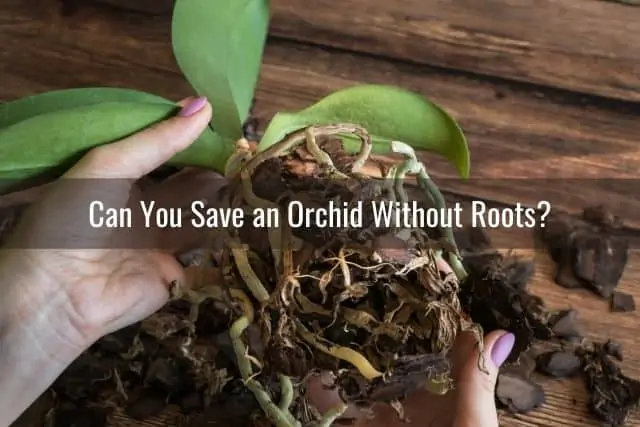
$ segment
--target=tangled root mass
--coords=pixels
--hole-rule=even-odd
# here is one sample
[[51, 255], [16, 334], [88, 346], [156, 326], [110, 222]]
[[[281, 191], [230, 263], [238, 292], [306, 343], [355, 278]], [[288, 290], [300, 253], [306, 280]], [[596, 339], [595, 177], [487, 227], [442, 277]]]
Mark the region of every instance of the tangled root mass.
[[[315, 413], [309, 402], [304, 401], [301, 384], [310, 371], [330, 370], [337, 376], [343, 402], [371, 403], [382, 400], [396, 405], [413, 389], [426, 388], [437, 393], [446, 393], [451, 387], [449, 353], [459, 331], [473, 330], [481, 341], [481, 331], [462, 312], [458, 295], [460, 282], [445, 259], [455, 250], [455, 244], [445, 239], [441, 230], [407, 229], [382, 227], [374, 223], [371, 208], [373, 201], [408, 201], [403, 175], [380, 171], [385, 178], [375, 179], [360, 173], [370, 153], [370, 139], [365, 130], [350, 124], [324, 127], [313, 127], [293, 134], [280, 143], [261, 153], [246, 155], [227, 188], [226, 202], [230, 208], [243, 208], [249, 217], [258, 210], [277, 212], [278, 226], [262, 228], [249, 225], [240, 229], [230, 229], [219, 235], [221, 252], [212, 251], [204, 264], [216, 263], [224, 278], [224, 285], [217, 284], [205, 277], [191, 293], [229, 302], [235, 309], [230, 334], [239, 374], [258, 401], [267, 418], [280, 427], [310, 422], [325, 423], [339, 415], [345, 407], [324, 415]], [[331, 200], [335, 206], [364, 206], [364, 220], [360, 227], [341, 226], [328, 228], [314, 226], [290, 228], [287, 205], [293, 201], [307, 209], [326, 208]], [[336, 134], [349, 134], [362, 140], [362, 148], [356, 156], [346, 154]], [[277, 395], [269, 386], [275, 378], [280, 387]], [[205, 299], [191, 298], [196, 307]], [[255, 331], [253, 342], [248, 337], [248, 329]], [[426, 205], [435, 199], [427, 197]]]

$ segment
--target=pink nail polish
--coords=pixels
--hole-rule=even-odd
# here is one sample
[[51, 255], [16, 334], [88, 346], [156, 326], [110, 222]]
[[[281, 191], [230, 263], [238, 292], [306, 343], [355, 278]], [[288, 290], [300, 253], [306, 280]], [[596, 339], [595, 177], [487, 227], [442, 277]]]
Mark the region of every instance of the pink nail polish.
[[179, 117], [188, 117], [192, 116], [197, 113], [205, 107], [208, 101], [206, 97], [199, 97], [189, 102], [186, 106], [184, 106], [178, 114]]
[[492, 349], [491, 357], [493, 362], [496, 367], [500, 367], [507, 359], [513, 348], [515, 343], [515, 335], [511, 333], [506, 333], [499, 338], [495, 343]]

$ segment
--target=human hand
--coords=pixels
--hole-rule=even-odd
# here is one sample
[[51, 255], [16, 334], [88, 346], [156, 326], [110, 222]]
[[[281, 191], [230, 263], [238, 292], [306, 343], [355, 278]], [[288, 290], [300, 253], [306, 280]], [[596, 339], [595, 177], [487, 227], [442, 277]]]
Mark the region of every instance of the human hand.
[[[507, 358], [513, 347], [515, 336], [504, 331], [494, 331], [486, 336], [484, 353], [488, 374], [481, 372], [478, 365], [479, 353], [474, 337], [467, 333], [460, 335], [452, 351], [453, 375], [455, 382], [455, 389], [443, 396], [435, 395], [426, 391], [419, 391], [407, 397], [403, 404], [405, 417], [412, 423], [408, 424], [399, 419], [398, 414], [388, 405], [378, 405], [374, 407], [374, 417], [369, 419], [355, 408], [349, 408], [344, 417], [357, 419], [355, 427], [403, 427], [418, 426], [441, 427], [499, 427], [498, 418], [495, 402], [495, 389], [499, 368]], [[340, 403], [337, 393], [328, 390], [326, 380], [318, 377], [309, 383], [308, 389], [311, 399], [321, 412], [325, 412]]]
[[161, 308], [170, 298], [170, 284], [176, 281], [185, 283], [185, 271], [174, 256], [175, 252], [200, 247], [207, 234], [194, 228], [146, 228], [137, 222], [140, 218], [134, 214], [133, 227], [112, 228], [91, 226], [89, 208], [92, 201], [99, 200], [108, 208], [132, 207], [132, 211], [139, 215], [141, 200], [156, 202], [157, 207], [185, 208], [198, 199], [213, 206], [219, 189], [225, 184], [218, 174], [187, 170], [144, 191], [138, 185], [138, 180], [164, 163], [194, 142], [207, 126], [211, 117], [211, 107], [203, 97], [181, 101], [182, 109], [178, 115], [130, 137], [92, 150], [59, 180], [47, 186], [36, 203], [30, 206], [0, 253], [1, 298], [0, 304], [0, 383], [0, 425], [9, 425], [41, 394], [45, 391], [76, 357], [101, 337], [141, 320]]
[[101, 200], [109, 208], [122, 208], [143, 199], [156, 202], [157, 206], [186, 207], [195, 200], [211, 200], [222, 185], [222, 179], [215, 174], [188, 170], [141, 193], [134, 182], [163, 164], [178, 152], [186, 148], [203, 132], [211, 117], [211, 107], [204, 98], [184, 100], [180, 114], [130, 137], [92, 150], [45, 193], [43, 198], [27, 211], [8, 244], [16, 250], [4, 251], [0, 265], [4, 277], [13, 277], [7, 283], [16, 283], [4, 291], [5, 301], [10, 301], [17, 316], [25, 317], [36, 311], [49, 326], [66, 325], [56, 332], [71, 346], [85, 348], [104, 335], [139, 321], [161, 308], [169, 299], [169, 286], [172, 281], [185, 282], [184, 270], [172, 252], [194, 245], [204, 233], [196, 234], [192, 228], [143, 231], [138, 224], [133, 228], [116, 230], [105, 228], [94, 230], [87, 225], [89, 204], [93, 200]]

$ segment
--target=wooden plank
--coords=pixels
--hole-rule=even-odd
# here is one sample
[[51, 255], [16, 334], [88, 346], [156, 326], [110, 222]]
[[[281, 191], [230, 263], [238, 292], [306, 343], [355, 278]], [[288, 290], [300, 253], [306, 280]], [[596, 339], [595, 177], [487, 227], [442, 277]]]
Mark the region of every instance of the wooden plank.
[[[493, 0], [487, 1], [465, 0], [398, 0], [394, 1], [351, 0], [338, 6], [331, 0], [272, 0], [273, 16], [271, 34], [295, 40], [386, 56], [417, 63], [449, 68], [626, 100], [640, 101], [640, 44], [632, 42], [640, 37], [640, 9], [601, 0], [545, 0], [533, 2], [526, 0]], [[170, 14], [172, 0], [159, 0], [151, 6], [126, 4], [121, 0], [97, 0], [103, 2], [156, 14]]]
[[[633, 226], [640, 227], [636, 180], [640, 171], [640, 154], [637, 143], [640, 125], [636, 111], [617, 104], [575, 104], [573, 99], [535, 90], [513, 89], [504, 84], [437, 72], [418, 65], [410, 65], [276, 40], [272, 40], [267, 47], [257, 98], [257, 117], [268, 120], [276, 111], [302, 108], [334, 90], [362, 82], [393, 84], [423, 93], [449, 110], [460, 122], [468, 136], [472, 154], [472, 179], [466, 183], [457, 179], [453, 168], [439, 157], [424, 155], [430, 171], [443, 189], [507, 203], [519, 202], [534, 205], [540, 200], [549, 200], [555, 208], [577, 212], [587, 203], [607, 202]], [[70, 87], [101, 85], [135, 88], [178, 99], [192, 92], [179, 73], [171, 52], [168, 23], [162, 17], [151, 19], [145, 16], [87, 7], [71, 18], [62, 17], [56, 3], [36, 9], [14, 0], [0, 6], [0, 38], [5, 44], [0, 99], [13, 99], [40, 91]]]
[[[639, 163], [634, 154], [638, 125], [631, 112], [602, 106], [580, 106], [542, 94], [512, 89], [500, 83], [479, 82], [469, 78], [454, 77], [410, 66], [274, 41], [268, 48], [258, 96], [258, 116], [267, 118], [277, 110], [299, 108], [337, 88], [361, 81], [388, 82], [424, 92], [453, 112], [467, 130], [474, 155], [474, 172], [485, 178], [509, 176], [635, 177]], [[13, 0], [0, 4], [0, 42], [5, 46], [0, 63], [0, 99], [8, 100], [46, 90], [93, 85], [106, 85], [138, 88], [176, 99], [190, 94], [189, 87], [179, 74], [171, 56], [168, 29], [164, 19], [153, 20], [135, 15], [123, 15], [116, 12], [87, 10], [72, 18], [61, 18], [58, 9], [34, 8]], [[640, 376], [640, 347], [635, 344], [639, 313], [607, 315], [607, 303], [585, 292], [568, 291], [551, 283], [553, 266], [545, 254], [535, 254], [537, 272], [531, 287], [552, 308], [577, 307], [591, 338], [600, 340], [611, 338], [621, 341], [626, 349], [625, 368], [630, 375]], [[526, 417], [503, 414], [503, 426], [598, 426], [586, 413], [584, 390], [579, 381], [546, 381], [549, 403]], [[640, 253], [633, 251], [619, 289], [640, 298], [636, 284], [640, 279]], [[522, 234], [497, 230], [493, 235], [502, 247], [526, 247], [531, 244], [515, 238]], [[486, 187], [480, 180], [469, 190], [477, 197], [505, 198], [500, 191]], [[544, 181], [532, 181], [531, 188], [513, 187], [512, 194], [531, 198], [543, 189]], [[430, 168], [441, 176], [452, 176], [452, 167], [431, 157]], [[561, 163], [554, 163], [554, 153], [566, 153]], [[577, 201], [564, 203], [575, 209], [581, 206]], [[621, 195], [632, 199], [630, 190], [624, 190]], [[503, 165], [508, 161], [515, 165], [512, 170]], [[606, 187], [593, 194], [604, 194]], [[629, 425], [640, 423], [637, 417]]]
[[308, 2], [302, 0], [275, 1], [272, 33], [280, 36], [354, 50], [373, 53], [435, 66], [446, 67], [604, 96], [636, 101], [640, 101], [640, 45], [629, 41], [640, 36], [640, 9], [599, 1], [546, 0], [533, 2], [525, 0], [458, 1], [442, 0], [414, 0], [386, 1], [350, 0], [348, 10], [357, 12], [349, 13], [330, 0]]

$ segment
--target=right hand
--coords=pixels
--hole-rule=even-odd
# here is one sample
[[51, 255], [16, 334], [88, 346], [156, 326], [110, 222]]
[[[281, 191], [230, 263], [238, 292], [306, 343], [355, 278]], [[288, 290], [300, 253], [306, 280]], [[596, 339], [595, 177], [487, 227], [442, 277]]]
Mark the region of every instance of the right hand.
[[[478, 366], [479, 354], [475, 339], [468, 333], [461, 334], [456, 342], [452, 354], [455, 389], [442, 396], [435, 395], [427, 391], [419, 391], [407, 397], [403, 402], [405, 415], [413, 424], [406, 424], [399, 419], [397, 413], [388, 405], [374, 407], [375, 418], [369, 420], [355, 408], [349, 408], [343, 417], [357, 419], [356, 427], [407, 427], [412, 425], [435, 427], [499, 427], [498, 416], [495, 401], [495, 390], [499, 368], [507, 358], [514, 346], [514, 336], [504, 331], [494, 331], [486, 336], [484, 354], [489, 375], [480, 371]], [[336, 391], [326, 389], [328, 376], [312, 378], [307, 386], [312, 403], [323, 413], [341, 403]]]

